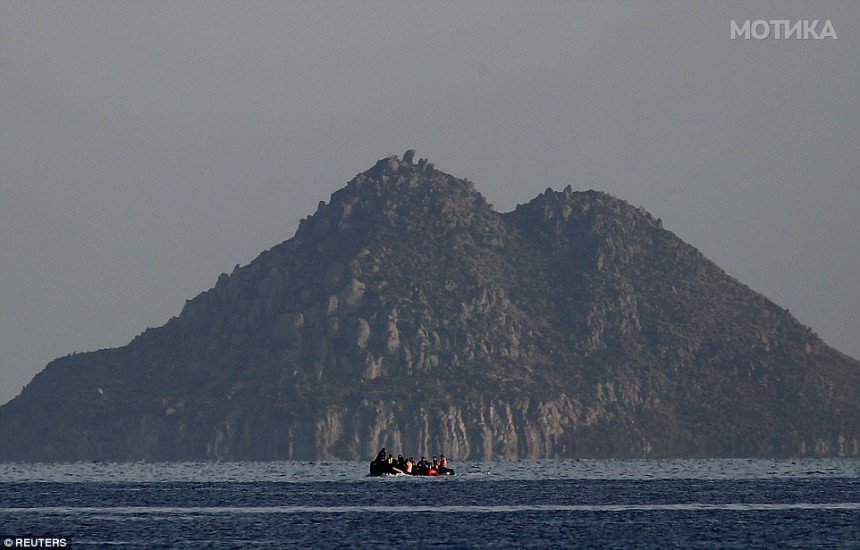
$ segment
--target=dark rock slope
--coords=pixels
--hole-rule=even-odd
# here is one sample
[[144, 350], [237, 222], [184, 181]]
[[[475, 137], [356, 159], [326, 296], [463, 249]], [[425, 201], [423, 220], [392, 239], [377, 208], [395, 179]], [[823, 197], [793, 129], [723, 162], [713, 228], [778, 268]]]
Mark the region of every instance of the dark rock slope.
[[726, 274], [646, 212], [601, 192], [548, 191], [506, 215], [495, 212], [470, 182], [442, 173], [422, 159], [416, 165], [390, 156], [355, 178], [301, 224], [295, 236], [218, 279], [216, 286], [187, 302], [181, 314], [162, 327], [148, 330], [124, 347], [74, 355], [53, 361], [13, 401], [0, 408], [0, 456], [3, 460], [368, 458], [381, 446], [417, 455], [443, 452], [455, 458], [589, 457], [860, 456], [860, 363], [830, 348], [783, 309]]

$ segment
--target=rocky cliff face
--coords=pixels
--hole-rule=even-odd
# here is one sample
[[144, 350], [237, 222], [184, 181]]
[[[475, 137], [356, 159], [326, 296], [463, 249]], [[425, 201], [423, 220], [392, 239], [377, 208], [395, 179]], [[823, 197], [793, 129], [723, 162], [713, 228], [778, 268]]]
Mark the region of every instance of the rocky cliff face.
[[0, 408], [0, 458], [6, 460], [367, 458], [383, 446], [417, 455], [443, 453], [456, 458], [738, 456], [860, 456], [860, 363], [830, 348], [778, 306], [733, 279], [642, 210], [600, 192], [549, 191], [509, 213], [498, 214], [468, 181], [455, 178], [410, 155], [386, 158], [348, 183], [302, 223], [294, 237], [219, 278], [215, 287], [188, 301], [180, 315], [159, 328], [147, 330], [125, 347], [64, 357], [51, 363], [13, 401]]

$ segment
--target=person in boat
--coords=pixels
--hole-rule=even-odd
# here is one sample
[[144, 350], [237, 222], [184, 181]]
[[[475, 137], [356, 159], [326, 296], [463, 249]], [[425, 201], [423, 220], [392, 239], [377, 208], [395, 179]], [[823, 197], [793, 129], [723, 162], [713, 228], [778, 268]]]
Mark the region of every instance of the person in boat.
[[427, 475], [435, 476], [439, 475], [438, 466], [438, 460], [434, 455], [432, 462], [428, 462], [428, 466]]
[[374, 462], [383, 463], [386, 461], [386, 448], [382, 448], [379, 452]]
[[441, 454], [440, 457], [439, 464], [437, 469], [440, 474], [445, 474], [450, 471], [451, 471], [448, 467], [448, 462], [445, 456], [446, 455]]
[[413, 460], [411, 456], [410, 458], [406, 459], [405, 464], [405, 470], [404, 468], [405, 473], [410, 474], [410, 476], [413, 472]]
[[371, 475], [397, 474], [400, 471], [395, 466], [392, 455], [387, 454], [387, 449], [382, 448], [374, 460], [370, 463], [370, 471]]

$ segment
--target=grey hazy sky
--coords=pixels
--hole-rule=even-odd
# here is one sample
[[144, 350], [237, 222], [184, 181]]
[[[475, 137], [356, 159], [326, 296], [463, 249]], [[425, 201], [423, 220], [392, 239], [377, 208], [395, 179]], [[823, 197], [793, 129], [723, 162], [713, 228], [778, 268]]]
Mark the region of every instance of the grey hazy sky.
[[[148, 326], [158, 326], [180, 311], [185, 300], [214, 285], [219, 274], [292, 236], [301, 217], [377, 159], [413, 147], [444, 171], [470, 179], [500, 212], [532, 198], [548, 186], [603, 190], [644, 207], [735, 277], [784, 306], [841, 351], [860, 357], [860, 39], [860, 6], [856, 3], [696, 3], [308, 2], [4, 2], [0, 12], [0, 403], [12, 398], [49, 360], [68, 353], [122, 345]], [[730, 19], [831, 19], [839, 40], [730, 40]]]

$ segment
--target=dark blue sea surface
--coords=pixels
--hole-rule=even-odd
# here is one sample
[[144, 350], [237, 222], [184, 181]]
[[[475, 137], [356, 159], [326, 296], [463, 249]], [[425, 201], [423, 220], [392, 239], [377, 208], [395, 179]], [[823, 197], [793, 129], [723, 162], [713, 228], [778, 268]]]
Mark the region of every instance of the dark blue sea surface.
[[860, 460], [724, 460], [590, 461], [454, 462], [458, 476], [439, 478], [394, 477], [369, 478], [366, 462], [166, 463], [0, 464], [0, 537], [67, 537], [72, 548], [90, 546], [220, 548], [315, 546], [321, 548], [411, 547], [536, 548], [550, 547], [619, 548], [631, 547], [734, 548], [765, 547], [860, 548]]

